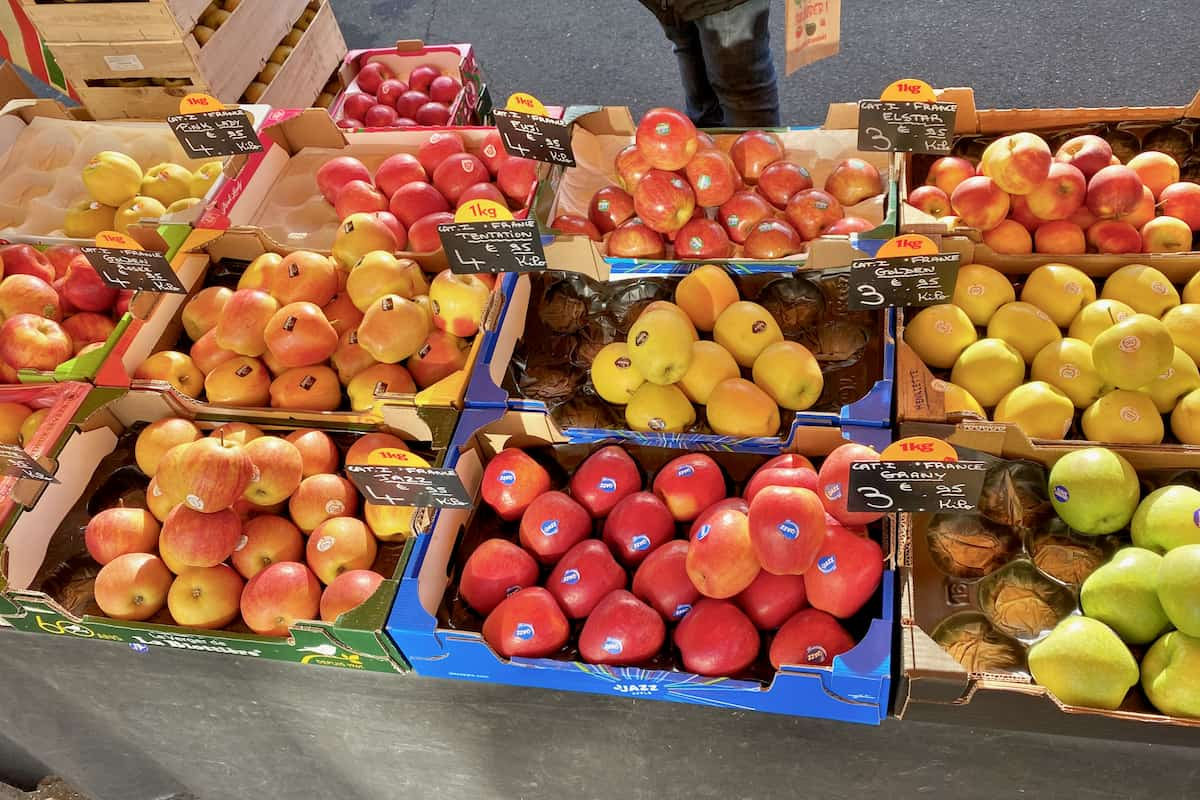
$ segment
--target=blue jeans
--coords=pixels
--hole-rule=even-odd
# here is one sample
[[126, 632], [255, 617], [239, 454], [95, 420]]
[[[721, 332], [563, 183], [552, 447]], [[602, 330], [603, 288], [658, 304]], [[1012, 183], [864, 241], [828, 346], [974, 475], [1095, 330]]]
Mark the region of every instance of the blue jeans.
[[663, 26], [668, 39], [673, 43], [686, 97], [687, 114], [698, 127], [771, 127], [780, 125], [780, 113], [775, 71], [770, 46], [768, 21], [770, 0], [748, 0], [728, 10], [702, 17], [693, 21]]

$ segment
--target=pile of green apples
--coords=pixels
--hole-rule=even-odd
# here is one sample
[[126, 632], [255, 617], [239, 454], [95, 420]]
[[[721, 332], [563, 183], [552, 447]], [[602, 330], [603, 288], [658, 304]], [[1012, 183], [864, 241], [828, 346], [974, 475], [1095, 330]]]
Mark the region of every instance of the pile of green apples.
[[1123, 547], [1084, 581], [1080, 593], [1081, 615], [1068, 616], [1029, 651], [1028, 662], [1032, 677], [1065, 704], [1114, 710], [1122, 706], [1130, 689], [1139, 682], [1147, 698], [1162, 714], [1200, 719], [1200, 490], [1183, 484], [1165, 485], [1143, 497], [1138, 474], [1124, 457], [1106, 448], [1094, 447], [1069, 452], [1050, 469], [1048, 490], [1059, 517], [1079, 534], [1100, 536], [1128, 530], [1132, 545]]
[[1087, 440], [1117, 444], [1160, 444], [1166, 436], [1168, 417], [1171, 432], [1180, 443], [1200, 445], [1200, 274], [1180, 290], [1159, 270], [1146, 264], [1126, 264], [1098, 283], [1078, 268], [1062, 263], [1045, 264], [1034, 269], [1022, 282], [1019, 296], [1011, 278], [988, 265], [972, 263], [960, 267], [951, 303], [924, 307], [907, 321], [903, 340], [930, 369], [948, 371], [948, 380], [933, 380], [932, 390], [943, 392], [946, 413], [966, 412], [1016, 425], [1032, 438], [1066, 439], [1079, 411], [1079, 425]]

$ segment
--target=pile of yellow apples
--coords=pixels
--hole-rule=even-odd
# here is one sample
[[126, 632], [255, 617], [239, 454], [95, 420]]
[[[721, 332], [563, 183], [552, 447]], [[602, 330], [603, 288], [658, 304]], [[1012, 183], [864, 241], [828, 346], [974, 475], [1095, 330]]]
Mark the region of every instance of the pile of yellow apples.
[[1073, 426], [1078, 409], [1083, 436], [1088, 440], [1121, 444], [1159, 444], [1166, 438], [1166, 414], [1174, 437], [1183, 444], [1200, 445], [1200, 276], [1193, 277], [1180, 292], [1160, 270], [1144, 264], [1130, 264], [1097, 281], [1069, 264], [1053, 263], [1035, 268], [1022, 282], [1019, 301], [1011, 278], [984, 264], [967, 264], [960, 269], [951, 303], [924, 307], [908, 320], [902, 337], [923, 362], [950, 380], [933, 380], [933, 388], [944, 393], [946, 413], [969, 412], [998, 422], [1013, 423], [1033, 438], [1064, 439]]

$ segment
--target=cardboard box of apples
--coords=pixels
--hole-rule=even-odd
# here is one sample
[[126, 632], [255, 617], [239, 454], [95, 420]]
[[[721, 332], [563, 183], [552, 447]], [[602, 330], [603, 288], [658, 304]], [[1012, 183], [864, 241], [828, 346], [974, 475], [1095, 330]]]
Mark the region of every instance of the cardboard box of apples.
[[157, 646], [389, 672], [404, 670], [403, 662], [381, 632], [409, 546], [418, 509], [366, 503], [342, 469], [348, 464], [438, 465], [447, 440], [429, 440], [430, 430], [407, 430], [386, 417], [372, 426], [319, 425], [315, 427], [196, 419], [163, 392], [96, 388], [78, 414], [57, 457], [56, 484], [48, 485], [37, 503], [16, 516], [3, 539], [4, 597], [16, 610], [5, 614], [15, 628]]
[[430, 533], [419, 536], [386, 629], [417, 674], [628, 696], [879, 724], [888, 702], [892, 606], [889, 529], [876, 515], [847, 513], [845, 485], [851, 461], [879, 457], [869, 448], [815, 432], [797, 447], [812, 456], [703, 453], [635, 445], [552, 445], [544, 415], [491, 409], [465, 411], [449, 461], [478, 500], [475, 510], [439, 509]]
[[965, 238], [945, 237], [941, 248], [960, 253], [961, 263], [951, 303], [900, 311], [897, 338], [898, 420], [946, 422], [968, 415], [1018, 427], [1030, 438], [1052, 440], [1071, 439], [1113, 444], [1200, 446], [1200, 279], [1180, 262], [1126, 257], [1104, 268], [1080, 256], [1066, 256], [1058, 263], [1041, 263], [1027, 256], [994, 257]]
[[871, 241], [890, 239], [895, 229], [894, 203], [887, 198], [894, 182], [888, 154], [857, 152], [854, 130], [812, 129], [698, 131], [681, 111], [654, 108], [636, 122], [627, 108], [607, 107], [576, 118], [571, 143], [577, 166], [556, 169], [538, 194], [538, 221], [556, 231], [556, 240], [545, 248], [549, 265], [565, 269], [590, 269], [603, 278], [610, 270], [669, 271], [699, 261], [728, 261], [746, 269], [812, 264], [841, 266], [875, 251]]
[[194, 233], [180, 267], [198, 275], [193, 293], [178, 299], [174, 309], [154, 314], [122, 361], [125, 371], [103, 385], [150, 387], [172, 392], [196, 414], [219, 413], [234, 418], [269, 418], [361, 424], [380, 417], [384, 406], [449, 436], [463, 401], [469, 371], [480, 355], [481, 332], [499, 323], [504, 294], [483, 280], [444, 271], [435, 275], [424, 273], [416, 263], [382, 251], [369, 253], [349, 271], [331, 257], [307, 250], [275, 251], [254, 230]]
[[329, 112], [339, 126], [347, 129], [422, 126], [462, 126], [479, 125], [487, 120], [490, 108], [482, 73], [470, 44], [425, 45], [419, 40], [401, 40], [392, 48], [380, 48], [352, 51], [345, 56], [340, 73], [346, 89], [336, 97]]
[[1200, 495], [1195, 488], [1200, 462], [1194, 453], [1161, 446], [1117, 447], [1032, 443], [1015, 430], [1001, 431], [987, 424], [963, 423], [956, 426], [905, 426], [904, 433], [928, 433], [983, 455], [990, 465], [977, 512], [904, 515], [900, 516], [902, 679], [895, 714], [902, 718], [1075, 735], [1196, 746], [1200, 719], [1200, 542], [1195, 521]]
[[961, 103], [953, 155], [942, 157], [915, 155], [902, 168], [902, 229], [915, 232], [950, 232], [968, 235], [985, 250], [998, 255], [1079, 256], [1087, 263], [1103, 264], [1112, 255], [1142, 253], [1195, 268], [1200, 265], [1194, 233], [1200, 229], [1200, 151], [1193, 138], [1200, 113], [1200, 95], [1185, 107], [1087, 109], [976, 110], [970, 90], [946, 89], [941, 96]]
[[458, 207], [474, 199], [489, 199], [507, 206], [516, 218], [525, 218], [538, 184], [539, 163], [507, 155], [494, 128], [391, 129], [356, 132], [338, 129], [323, 109], [273, 111], [263, 128], [263, 144], [271, 144], [254, 167], [253, 174], [219, 199], [197, 225], [206, 230], [253, 229], [278, 252], [299, 248], [330, 254], [348, 270], [366, 253], [381, 250], [414, 260], [431, 273], [448, 267], [436, 227], [451, 222]]
[[490, 357], [476, 364], [468, 389], [467, 406], [503, 406], [546, 413], [558, 441], [587, 442], [622, 440], [673, 447], [768, 452], [789, 448], [804, 427], [817, 426], [841, 433], [846, 439], [882, 448], [890, 442], [893, 359], [893, 310], [851, 312], [845, 306], [846, 269], [740, 274], [731, 267], [706, 264], [685, 275], [631, 275], [603, 282], [571, 271], [506, 276], [504, 317], [483, 343]]

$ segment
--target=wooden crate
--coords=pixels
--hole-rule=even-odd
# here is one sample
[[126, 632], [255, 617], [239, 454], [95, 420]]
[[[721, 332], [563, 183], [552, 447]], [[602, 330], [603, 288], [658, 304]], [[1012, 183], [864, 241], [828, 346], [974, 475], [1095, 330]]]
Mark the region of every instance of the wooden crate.
[[[60, 67], [85, 106], [98, 119], [123, 118], [160, 118], [178, 112], [179, 99], [190, 92], [205, 92], [224, 102], [235, 103], [268, 61], [273, 50], [307, 8], [307, 0], [274, 0], [270, 2], [242, 3], [202, 48], [190, 33], [176, 39], [153, 41], [119, 39], [107, 42], [46, 42]], [[121, 79], [168, 79], [171, 85], [115, 86], [104, 83]]]
[[320, 6], [316, 16], [263, 94], [255, 102], [278, 108], [304, 108], [312, 106], [328, 81], [331, 73], [335, 73], [347, 53], [348, 49], [329, 0], [320, 0]]
[[44, 42], [104, 42], [138, 40], [148, 41], [181, 39], [189, 34], [208, 5], [208, 0], [140, 0], [132, 2], [85, 2], [49, 3], [36, 0], [21, 0], [23, 9], [38, 31]]

